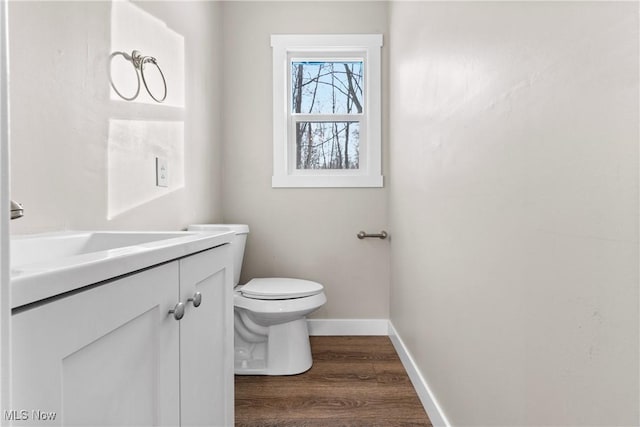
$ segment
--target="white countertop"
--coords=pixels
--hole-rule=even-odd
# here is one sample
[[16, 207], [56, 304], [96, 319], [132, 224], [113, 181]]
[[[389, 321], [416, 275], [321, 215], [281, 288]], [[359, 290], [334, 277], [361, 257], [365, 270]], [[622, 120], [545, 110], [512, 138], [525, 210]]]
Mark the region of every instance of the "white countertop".
[[35, 302], [156, 265], [218, 246], [232, 242], [235, 235], [232, 231], [221, 230], [213, 232], [125, 232], [73, 231], [11, 237], [11, 304], [12, 308]]

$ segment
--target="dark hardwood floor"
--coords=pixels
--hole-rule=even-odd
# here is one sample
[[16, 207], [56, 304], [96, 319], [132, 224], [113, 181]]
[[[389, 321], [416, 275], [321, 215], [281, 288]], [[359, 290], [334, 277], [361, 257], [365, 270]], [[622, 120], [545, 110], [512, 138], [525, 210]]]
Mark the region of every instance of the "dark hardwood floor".
[[335, 336], [331, 337], [310, 337], [314, 363], [310, 370], [300, 375], [288, 376], [235, 376], [235, 426], [432, 426], [389, 338], [384, 336]]

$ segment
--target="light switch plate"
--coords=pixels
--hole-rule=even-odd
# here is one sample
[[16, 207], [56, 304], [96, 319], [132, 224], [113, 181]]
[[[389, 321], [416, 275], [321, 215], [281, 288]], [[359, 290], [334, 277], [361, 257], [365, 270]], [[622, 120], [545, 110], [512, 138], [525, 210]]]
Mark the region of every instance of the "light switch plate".
[[168, 187], [169, 185], [168, 164], [166, 159], [162, 158], [156, 157], [156, 185], [159, 187]]

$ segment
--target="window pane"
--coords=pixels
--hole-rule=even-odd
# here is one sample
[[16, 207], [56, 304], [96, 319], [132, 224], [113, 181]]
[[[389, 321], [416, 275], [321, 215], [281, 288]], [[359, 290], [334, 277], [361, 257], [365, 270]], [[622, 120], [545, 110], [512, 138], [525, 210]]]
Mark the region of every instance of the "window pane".
[[296, 122], [296, 169], [359, 169], [359, 122]]
[[332, 61], [328, 62], [294, 61], [291, 65], [292, 98], [291, 113], [316, 114], [359, 114], [363, 112], [363, 61]]

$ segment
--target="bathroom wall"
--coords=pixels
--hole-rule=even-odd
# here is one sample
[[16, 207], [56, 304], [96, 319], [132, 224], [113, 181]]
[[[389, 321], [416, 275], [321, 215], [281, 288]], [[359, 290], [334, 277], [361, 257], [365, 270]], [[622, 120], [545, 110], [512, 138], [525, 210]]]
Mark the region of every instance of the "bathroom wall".
[[[272, 133], [272, 51], [270, 45], [270, 34], [339, 33], [381, 33], [386, 40], [382, 51], [384, 76], [388, 70], [387, 23], [387, 3], [383, 2], [224, 2], [223, 7], [224, 39], [224, 71], [225, 79], [223, 103], [224, 141], [223, 192], [225, 221], [247, 223], [251, 228], [247, 246], [242, 280], [263, 276], [289, 276], [316, 280], [325, 286], [328, 303], [313, 316], [323, 318], [388, 319], [389, 265], [389, 243], [378, 239], [359, 241], [355, 235], [361, 230], [376, 232], [387, 227], [387, 206], [388, 188], [331, 188], [299, 189], [271, 188], [273, 156]], [[385, 182], [389, 184], [387, 122], [383, 119], [383, 171]], [[388, 89], [383, 78], [383, 99], [387, 99]], [[384, 104], [383, 117], [389, 113]]]
[[[193, 222], [219, 221], [221, 217], [221, 39], [220, 4], [216, 2], [15, 2], [9, 3], [11, 83], [11, 197], [25, 205], [25, 218], [11, 222], [12, 233], [28, 233], [69, 229], [181, 229]], [[130, 53], [135, 49], [157, 58], [167, 80], [167, 100], [162, 104], [154, 103], [143, 87], [135, 102], [124, 101], [111, 89], [109, 80], [110, 69], [115, 83], [128, 95], [134, 93], [136, 78], [132, 67], [120, 55], [110, 59], [112, 52]], [[169, 186], [163, 189], [155, 185], [155, 160], [157, 156], [165, 158], [169, 166]], [[152, 68], [146, 75], [157, 84], [158, 75]]]
[[393, 2], [390, 7], [390, 88], [391, 170], [390, 207], [392, 242], [391, 320], [408, 347], [453, 426], [586, 426], [639, 425], [639, 319], [638, 186], [639, 48], [638, 3], [584, 2]]

